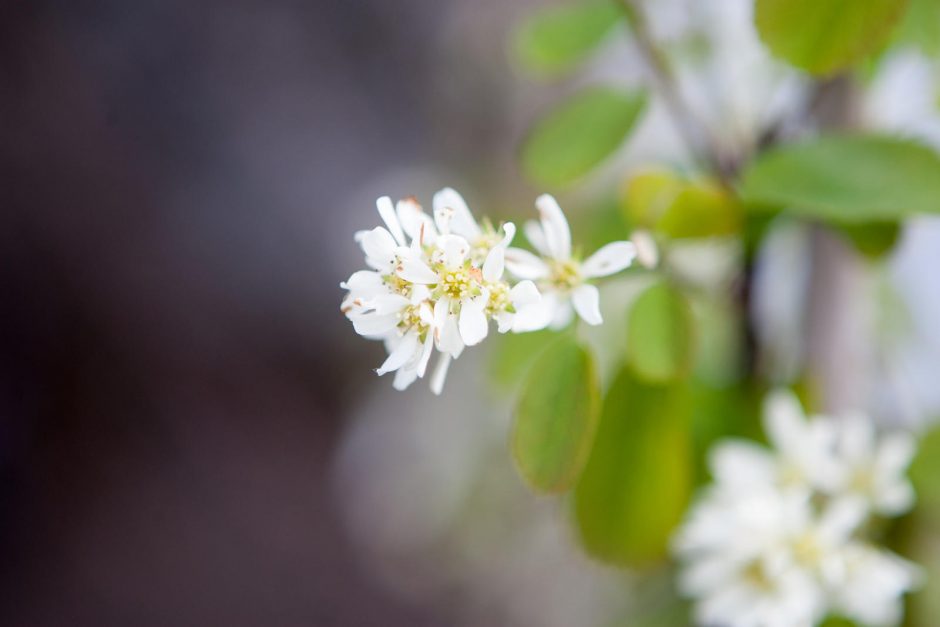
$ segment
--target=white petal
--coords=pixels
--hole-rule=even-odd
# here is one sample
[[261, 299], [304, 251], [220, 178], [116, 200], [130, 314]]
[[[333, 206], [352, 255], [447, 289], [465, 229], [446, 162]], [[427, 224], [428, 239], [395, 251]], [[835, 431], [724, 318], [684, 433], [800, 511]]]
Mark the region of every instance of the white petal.
[[829, 503], [823, 511], [818, 522], [818, 532], [823, 539], [835, 543], [842, 543], [848, 540], [865, 518], [867, 513], [867, 506], [861, 498], [843, 497]]
[[902, 474], [912, 461], [916, 450], [916, 445], [912, 436], [906, 433], [898, 432], [885, 435], [877, 450], [875, 461], [876, 472], [889, 475]]
[[587, 278], [592, 278], [606, 276], [620, 271], [629, 266], [636, 256], [636, 248], [633, 243], [625, 241], [617, 241], [605, 245], [584, 261], [581, 267], [582, 275]]
[[647, 231], [639, 230], [632, 233], [631, 240], [635, 246], [637, 258], [640, 264], [647, 268], [652, 268], [657, 265], [659, 256], [658, 250], [655, 242], [651, 235]]
[[440, 356], [430, 381], [430, 387], [433, 393], [437, 395], [441, 394], [451, 360], [451, 356], [445, 353]]
[[364, 336], [371, 337], [378, 336], [392, 331], [398, 325], [398, 319], [397, 315], [393, 314], [381, 316], [373, 313], [348, 316], [353, 323], [356, 333]]
[[493, 316], [497, 323], [497, 329], [499, 333], [506, 333], [512, 330], [515, 314], [505, 311], [500, 311]]
[[749, 441], [727, 440], [713, 447], [708, 457], [709, 461], [709, 467], [717, 484], [738, 487], [766, 487], [773, 486], [777, 478], [777, 467], [775, 458], [768, 450]]
[[418, 334], [413, 332], [405, 335], [385, 361], [376, 371], [380, 376], [400, 368], [413, 358], [415, 352], [418, 347]]
[[536, 251], [543, 256], [548, 257], [553, 256], [549, 248], [545, 233], [538, 222], [529, 220], [523, 226], [523, 231], [529, 242]]
[[550, 194], [543, 194], [536, 199], [536, 206], [540, 214], [542, 227], [546, 237], [546, 243], [553, 257], [559, 260], [568, 260], [571, 255], [571, 237], [568, 223], [557, 201]]
[[444, 188], [436, 193], [433, 198], [433, 206], [436, 217], [439, 209], [449, 208], [451, 211], [449, 227], [451, 232], [462, 236], [473, 242], [481, 236], [481, 231], [462, 196], [452, 188]]
[[558, 305], [555, 310], [555, 314], [550, 324], [550, 328], [554, 330], [561, 330], [568, 326], [572, 321], [574, 317], [574, 310], [569, 299], [559, 296]]
[[537, 256], [525, 250], [518, 248], [508, 248], [505, 253], [505, 264], [510, 273], [521, 279], [541, 279], [549, 275], [549, 269], [546, 263]]
[[394, 261], [397, 245], [391, 234], [384, 227], [376, 227], [362, 236], [360, 243], [369, 263], [378, 270], [386, 270]]
[[437, 346], [439, 351], [449, 354], [455, 357], [463, 350], [464, 342], [461, 337], [458, 325], [458, 320], [456, 315], [450, 314], [446, 317], [441, 327], [437, 339]]
[[546, 328], [555, 318], [559, 303], [557, 296], [553, 293], [547, 293], [537, 302], [518, 308], [514, 317], [512, 330], [516, 333], [536, 331]]
[[423, 377], [433, 348], [433, 333], [428, 333], [422, 348], [422, 350], [416, 367], [417, 377]]
[[540, 301], [542, 297], [534, 283], [528, 280], [524, 280], [516, 284], [510, 291], [510, 299], [513, 305], [517, 310], [522, 307], [536, 303]]
[[368, 306], [373, 309], [377, 315], [384, 315], [397, 313], [410, 304], [410, 300], [398, 294], [384, 294], [376, 297], [369, 302]]
[[599, 308], [599, 291], [595, 286], [588, 284], [584, 284], [572, 290], [572, 303], [579, 316], [586, 322], [591, 325], [600, 325], [603, 321]]
[[440, 280], [439, 276], [422, 261], [416, 256], [411, 255], [402, 258], [396, 270], [396, 274], [407, 281], [420, 284], [437, 284]]
[[412, 287], [412, 294], [409, 301], [413, 304], [417, 304], [430, 299], [431, 293], [429, 288], [423, 284], [414, 284]]
[[385, 223], [389, 231], [396, 241], [401, 246], [405, 246], [407, 243], [399, 221], [396, 216], [396, 212], [390, 197], [384, 196], [378, 199], [376, 203], [379, 214]]
[[358, 297], [365, 298], [371, 298], [388, 292], [388, 288], [385, 284], [380, 273], [374, 271], [360, 270], [352, 274], [348, 280], [340, 284], [341, 288], [348, 290]]
[[396, 210], [400, 224], [407, 235], [421, 245], [432, 245], [436, 239], [437, 233], [432, 218], [422, 210], [421, 206], [413, 198], [407, 198], [399, 201], [396, 206]]
[[806, 427], [805, 415], [798, 399], [791, 391], [784, 389], [778, 389], [768, 394], [764, 403], [764, 422], [765, 430], [771, 443], [780, 451], [787, 452], [799, 450], [804, 443]]
[[905, 480], [892, 483], [886, 488], [878, 492], [875, 496], [874, 503], [875, 509], [881, 513], [890, 516], [896, 516], [906, 512], [912, 508], [916, 499], [915, 492], [911, 484]]
[[505, 233], [503, 240], [491, 249], [486, 258], [482, 269], [482, 273], [485, 280], [490, 281], [497, 281], [502, 278], [505, 262], [505, 253], [509, 243], [511, 242], [515, 234], [515, 226], [511, 223], [506, 223], [503, 227]]
[[481, 295], [463, 302], [459, 316], [458, 327], [463, 343], [468, 346], [472, 346], [482, 341], [488, 333], [487, 319], [484, 311], [489, 297], [488, 291], [484, 289]]
[[400, 368], [396, 373], [393, 383], [393, 387], [397, 390], [402, 391], [408, 388], [418, 377], [416, 370], [412, 368]]
[[457, 268], [463, 265], [463, 263], [470, 251], [470, 246], [466, 239], [457, 235], [445, 234], [438, 239], [437, 244], [441, 258], [448, 268]]

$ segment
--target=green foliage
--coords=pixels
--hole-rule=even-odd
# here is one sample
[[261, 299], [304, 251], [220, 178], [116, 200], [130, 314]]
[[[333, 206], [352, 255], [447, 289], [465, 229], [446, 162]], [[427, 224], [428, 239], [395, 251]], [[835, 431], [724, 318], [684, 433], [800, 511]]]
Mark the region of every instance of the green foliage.
[[840, 230], [852, 243], [857, 250], [864, 255], [871, 258], [878, 258], [883, 256], [893, 249], [900, 237], [901, 231], [901, 225], [895, 221], [882, 221], [858, 224], [849, 224], [841, 225]]
[[897, 43], [915, 45], [924, 53], [931, 56], [940, 56], [940, 0], [910, 0], [909, 7], [897, 29], [896, 38]]
[[623, 13], [611, 0], [594, 0], [543, 9], [532, 14], [514, 33], [513, 48], [516, 57], [524, 68], [536, 75], [556, 75], [568, 71], [589, 56], [623, 17]]
[[646, 94], [642, 91], [629, 91], [607, 87], [593, 87], [580, 92], [538, 122], [523, 142], [521, 157], [523, 169], [534, 182], [548, 186], [564, 186], [583, 176], [620, 146], [632, 130], [646, 104]]
[[653, 170], [636, 175], [628, 182], [623, 199], [624, 210], [631, 222], [668, 235], [673, 238], [698, 238], [733, 234], [741, 231], [742, 211], [736, 199], [718, 183], [707, 179], [688, 181], [671, 172], [663, 170]]
[[763, 205], [784, 208], [790, 213], [840, 223], [852, 224], [896, 220], [915, 213], [940, 213], [940, 157], [931, 149], [912, 141], [876, 135], [824, 137], [784, 146], [760, 156], [744, 172], [741, 187], [742, 196], [756, 207]]
[[689, 304], [682, 293], [666, 282], [657, 282], [648, 288], [637, 298], [630, 311], [627, 324], [627, 358], [632, 369], [643, 380], [654, 383], [661, 383], [682, 378], [688, 373], [692, 364], [694, 339], [693, 318]]
[[902, 15], [908, 0], [756, 0], [755, 20], [761, 38], [775, 55], [798, 67], [818, 75], [829, 75], [847, 67], [877, 49], [888, 39], [892, 27]]
[[574, 493], [575, 516], [586, 551], [599, 559], [621, 565], [638, 566], [649, 565], [665, 558], [671, 533], [680, 520], [690, 497], [692, 474], [688, 421], [689, 406], [685, 387], [680, 384], [661, 386], [642, 383], [625, 367], [615, 379], [605, 399], [597, 437], [583, 474]]
[[490, 355], [490, 366], [487, 370], [495, 383], [500, 386], [510, 387], [519, 382], [536, 358], [557, 334], [549, 330], [542, 330], [533, 332], [500, 334], [495, 340], [493, 349]]
[[533, 489], [540, 492], [562, 492], [571, 488], [582, 470], [593, 440], [598, 419], [600, 399], [600, 385], [593, 356], [570, 336], [564, 335], [540, 355], [526, 378], [516, 410], [516, 418], [512, 442], [512, 451], [521, 474]]

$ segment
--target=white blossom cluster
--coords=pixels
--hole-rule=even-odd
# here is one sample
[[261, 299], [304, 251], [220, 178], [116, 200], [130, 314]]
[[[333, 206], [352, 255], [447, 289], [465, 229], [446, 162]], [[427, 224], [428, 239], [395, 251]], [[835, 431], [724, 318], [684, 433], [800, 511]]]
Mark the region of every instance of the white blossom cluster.
[[857, 415], [837, 419], [821, 416], [806, 418], [795, 396], [782, 391], [771, 394], [765, 407], [764, 421], [772, 451], [747, 441], [730, 440], [715, 446], [709, 461], [714, 483], [694, 506], [674, 539], [674, 548], [683, 565], [679, 583], [682, 593], [695, 599], [696, 620], [702, 625], [740, 627], [796, 627], [816, 625], [831, 614], [849, 618], [863, 625], [894, 625], [902, 619], [902, 595], [916, 587], [920, 575], [918, 567], [865, 538], [876, 518], [897, 516], [912, 508], [915, 492], [904, 474], [916, 450], [912, 435], [900, 432], [879, 434], [868, 417]]
[[[597, 288], [585, 282], [589, 279], [611, 274], [629, 266], [636, 255], [633, 242], [613, 242], [582, 263], [572, 256], [570, 230], [562, 210], [551, 196], [542, 195], [537, 203], [542, 221], [526, 223], [526, 232], [535, 247], [545, 255], [544, 259], [520, 249], [508, 248], [516, 232], [512, 222], [495, 229], [487, 220], [481, 225], [474, 218], [462, 197], [448, 187], [433, 195], [433, 218], [411, 197], [394, 204], [389, 197], [378, 198], [377, 209], [385, 225], [356, 233], [355, 240], [361, 245], [369, 270], [356, 271], [340, 286], [348, 292], [340, 307], [360, 335], [384, 341], [389, 356], [377, 371], [379, 375], [395, 371], [394, 388], [402, 390], [424, 375], [434, 348], [441, 354], [431, 378], [431, 390], [440, 394], [450, 363], [467, 347], [485, 340], [492, 320], [500, 333], [538, 330], [550, 325], [563, 326], [571, 320], [571, 304], [589, 324], [600, 324]], [[514, 279], [504, 275], [507, 265]]]

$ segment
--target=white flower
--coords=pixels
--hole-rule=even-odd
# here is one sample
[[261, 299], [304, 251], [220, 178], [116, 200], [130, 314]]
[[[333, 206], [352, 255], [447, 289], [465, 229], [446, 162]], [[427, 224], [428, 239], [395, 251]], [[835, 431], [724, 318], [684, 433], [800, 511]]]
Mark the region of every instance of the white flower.
[[598, 289], [587, 280], [616, 273], [631, 265], [637, 253], [636, 246], [630, 241], [617, 241], [606, 245], [582, 262], [572, 255], [571, 235], [568, 223], [556, 200], [546, 193], [535, 200], [541, 222], [528, 221], [524, 227], [526, 236], [541, 257], [519, 248], [509, 248], [506, 252], [506, 265], [510, 272], [518, 278], [536, 280], [543, 297], [540, 303], [530, 305], [525, 320], [516, 319], [513, 330], [533, 330], [547, 327], [560, 328], [569, 324], [573, 316], [572, 307], [585, 322], [592, 325], [601, 324]]
[[674, 538], [673, 549], [682, 562], [680, 587], [684, 595], [695, 597], [695, 616], [702, 625], [759, 626], [815, 625], [833, 611], [868, 625], [894, 624], [901, 618], [902, 596], [916, 586], [920, 575], [916, 566], [875, 545], [863, 536], [871, 511], [895, 516], [911, 505], [914, 493], [903, 474], [914, 452], [912, 437], [892, 433], [879, 439], [871, 421], [858, 416], [839, 421], [824, 416], [806, 417], [793, 394], [779, 390], [767, 397], [764, 418], [772, 450], [742, 441], [719, 442], [708, 459], [714, 482], [695, 503]]
[[809, 489], [826, 487], [831, 483], [836, 467], [832, 449], [835, 435], [833, 425], [827, 420], [807, 420], [798, 400], [792, 392], [780, 390], [770, 393], [764, 403], [764, 427], [773, 449], [769, 450], [749, 441], [733, 440], [723, 442], [712, 451], [710, 461], [716, 480], [720, 483], [743, 489], [762, 489], [769, 486], [782, 488]]
[[340, 286], [348, 291], [341, 308], [361, 336], [383, 340], [390, 355], [376, 372], [380, 375], [395, 371], [394, 387], [405, 390], [415, 379], [423, 377], [434, 347], [442, 354], [431, 378], [431, 389], [440, 394], [451, 360], [460, 356], [465, 347], [480, 343], [488, 334], [489, 320], [496, 320], [500, 333], [512, 330], [518, 322], [525, 322], [526, 309], [539, 302], [541, 297], [533, 282], [526, 279], [512, 286], [503, 278], [506, 250], [515, 234], [513, 223], [503, 224], [501, 233], [488, 224], [481, 228], [474, 219], [462, 197], [449, 187], [434, 195], [434, 218], [425, 213], [415, 199], [405, 199], [394, 205], [389, 197], [378, 198], [377, 207], [385, 226], [357, 233], [356, 237], [365, 255], [365, 262], [372, 269], [355, 272]]
[[838, 563], [839, 550], [858, 519], [848, 517], [838, 508], [816, 516], [807, 494], [769, 490], [762, 492], [750, 492], [743, 496], [717, 490], [692, 509], [689, 521], [677, 536], [677, 551], [688, 564], [680, 576], [680, 588], [684, 594], [698, 599], [695, 609], [697, 620], [703, 625], [756, 626], [778, 625], [783, 626], [812, 625], [822, 618], [826, 611], [825, 590], [819, 575]]
[[851, 543], [842, 550], [843, 581], [833, 589], [834, 609], [845, 616], [865, 625], [890, 625], [900, 623], [903, 613], [902, 595], [917, 588], [923, 576], [918, 567], [894, 554], [862, 543]]
[[862, 415], [854, 414], [840, 420], [837, 428], [836, 452], [839, 466], [833, 488], [841, 493], [855, 496], [865, 501], [874, 512], [887, 516], [896, 516], [910, 510], [915, 499], [913, 487], [904, 474], [913, 458], [916, 447], [913, 435], [899, 431], [884, 434], [879, 438], [873, 421]]

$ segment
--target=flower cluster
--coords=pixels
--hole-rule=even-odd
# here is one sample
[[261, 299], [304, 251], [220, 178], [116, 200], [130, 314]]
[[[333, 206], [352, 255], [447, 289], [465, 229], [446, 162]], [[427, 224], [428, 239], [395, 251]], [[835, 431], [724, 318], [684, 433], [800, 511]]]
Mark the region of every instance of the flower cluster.
[[533, 281], [521, 281], [512, 286], [503, 278], [505, 252], [515, 233], [513, 223], [503, 224], [501, 233], [486, 221], [482, 226], [474, 219], [462, 197], [447, 187], [433, 197], [433, 218], [411, 197], [394, 205], [389, 197], [378, 198], [377, 207], [385, 226], [355, 234], [371, 270], [356, 271], [341, 287], [349, 291], [341, 307], [359, 335], [384, 341], [390, 355], [377, 371], [380, 375], [395, 371], [395, 389], [404, 389], [424, 374], [434, 348], [442, 354], [431, 378], [431, 390], [440, 394], [451, 359], [459, 357], [465, 347], [477, 344], [488, 335], [489, 320], [496, 320], [500, 332], [509, 331], [526, 318], [526, 310], [541, 299]]
[[902, 615], [902, 596], [915, 587], [920, 574], [916, 566], [864, 538], [874, 516], [895, 517], [913, 506], [914, 492], [904, 473], [916, 449], [911, 435], [903, 433], [878, 434], [872, 422], [864, 416], [847, 416], [838, 420], [821, 416], [807, 419], [794, 395], [780, 391], [769, 396], [765, 409], [765, 426], [773, 451], [742, 440], [718, 444], [709, 461], [715, 482], [693, 508], [675, 539], [675, 550], [684, 564], [679, 586], [686, 595], [696, 598], [696, 617], [700, 624], [739, 627], [815, 625], [831, 613], [868, 625], [896, 624]]
[[540, 303], [534, 307], [528, 320], [518, 325], [525, 330], [536, 330], [549, 326], [556, 329], [565, 327], [572, 321], [574, 311], [588, 324], [597, 325], [603, 323], [599, 308], [599, 291], [588, 280], [610, 275], [627, 268], [640, 253], [645, 266], [654, 263], [655, 250], [649, 240], [643, 239], [638, 242], [618, 241], [607, 244], [582, 262], [573, 254], [569, 225], [559, 205], [551, 195], [544, 194], [535, 201], [540, 217], [540, 222], [530, 221], [524, 225], [524, 234], [541, 257], [520, 248], [509, 248], [505, 255], [507, 270], [516, 277], [536, 281], [543, 297]]
[[[608, 275], [627, 267], [636, 255], [633, 243], [615, 241], [582, 263], [572, 257], [570, 232], [566, 218], [553, 198], [545, 194], [536, 202], [542, 217], [541, 225], [529, 222], [525, 230], [532, 243], [546, 258], [509, 246], [516, 232], [513, 223], [506, 223], [498, 230], [489, 222], [477, 223], [463, 199], [454, 189], [444, 188], [433, 197], [433, 218], [411, 197], [394, 204], [387, 196], [377, 200], [377, 209], [385, 225], [355, 234], [370, 270], [357, 271], [340, 286], [349, 291], [340, 307], [360, 335], [384, 341], [389, 356], [377, 371], [381, 375], [395, 371], [394, 388], [403, 390], [425, 373], [434, 348], [442, 354], [431, 377], [431, 390], [440, 394], [451, 360], [460, 356], [465, 347], [480, 343], [488, 335], [489, 321], [495, 321], [499, 332], [522, 332], [566, 325], [572, 319], [569, 297], [578, 313], [590, 324], [600, 324], [597, 288], [584, 282], [588, 279]], [[506, 267], [518, 281], [513, 283], [503, 276]]]

